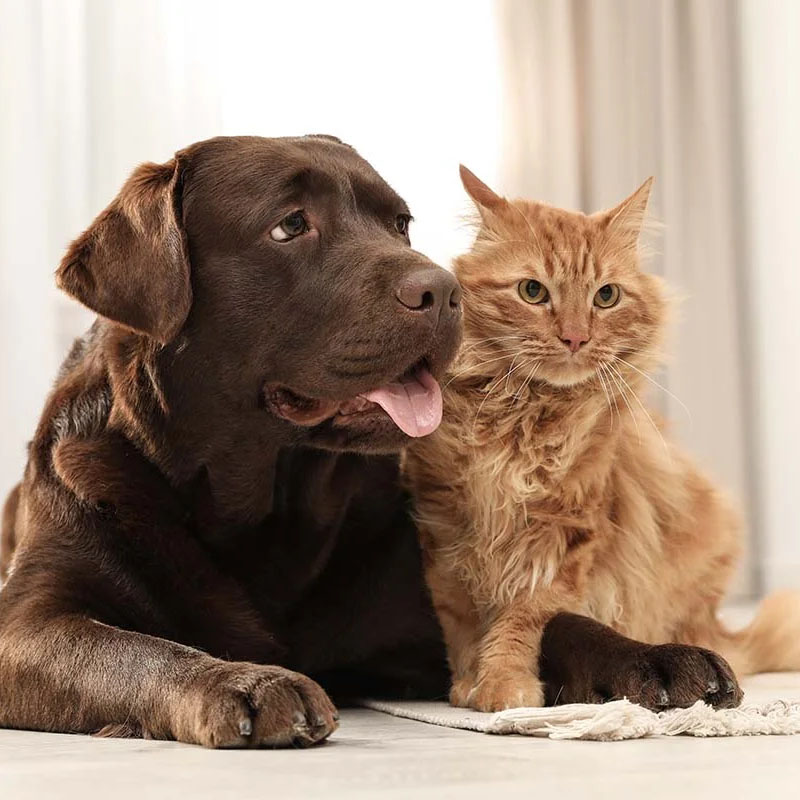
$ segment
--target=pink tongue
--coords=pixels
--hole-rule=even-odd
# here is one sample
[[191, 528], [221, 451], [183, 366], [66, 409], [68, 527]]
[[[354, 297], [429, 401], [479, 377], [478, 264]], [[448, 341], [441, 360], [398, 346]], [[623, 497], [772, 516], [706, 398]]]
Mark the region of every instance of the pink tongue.
[[420, 437], [432, 433], [440, 424], [442, 417], [442, 397], [439, 384], [426, 368], [420, 368], [410, 376], [404, 376], [399, 380], [364, 394], [363, 397], [381, 406], [403, 432], [412, 437]]

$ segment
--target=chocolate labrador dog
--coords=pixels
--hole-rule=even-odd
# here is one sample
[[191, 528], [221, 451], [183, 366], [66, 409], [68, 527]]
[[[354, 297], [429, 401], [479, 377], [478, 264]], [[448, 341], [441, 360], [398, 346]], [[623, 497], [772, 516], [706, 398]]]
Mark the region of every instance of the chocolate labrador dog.
[[[2, 571], [9, 574], [0, 596], [0, 726], [168, 738], [215, 747], [309, 744], [324, 740], [337, 726], [337, 712], [325, 691], [446, 693], [447, 671], [440, 634], [423, 585], [416, 536], [398, 480], [398, 452], [410, 436], [429, 434], [441, 418], [441, 397], [437, 380], [456, 352], [460, 334], [460, 289], [452, 276], [409, 247], [407, 205], [352, 148], [328, 136], [282, 139], [220, 138], [192, 145], [167, 163], [138, 168], [112, 203], [70, 247], [57, 273], [60, 286], [100, 316], [67, 357], [30, 446], [25, 478], [9, 497], [3, 515]], [[562, 701], [597, 697], [595, 689], [630, 691], [653, 679], [644, 648], [578, 616], [559, 615], [545, 632], [543, 673]]]

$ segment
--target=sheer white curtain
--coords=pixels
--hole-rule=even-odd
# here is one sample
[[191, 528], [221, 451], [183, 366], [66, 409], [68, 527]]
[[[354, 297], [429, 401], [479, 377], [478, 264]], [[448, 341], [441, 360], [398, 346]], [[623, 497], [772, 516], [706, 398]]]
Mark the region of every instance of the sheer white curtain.
[[792, 0], [746, 1], [741, 8], [743, 98], [743, 132], [748, 244], [750, 255], [747, 307], [752, 315], [752, 337], [745, 357], [753, 365], [750, 373], [755, 389], [753, 437], [757, 445], [755, 466], [759, 479], [762, 538], [760, 548], [765, 583], [769, 586], [800, 586], [800, 370], [800, 317], [797, 306], [800, 288], [797, 248], [800, 212], [800, 3]]
[[664, 385], [690, 408], [691, 419], [669, 394], [655, 394], [678, 436], [743, 505], [748, 517], [748, 556], [737, 587], [739, 594], [785, 583], [800, 586], [800, 532], [796, 460], [800, 445], [795, 408], [800, 397], [797, 317], [794, 307], [799, 273], [792, 265], [798, 215], [798, 122], [800, 114], [798, 5], [790, 1], [720, 0], [501, 0], [500, 28], [505, 44], [506, 108], [504, 190], [590, 211], [616, 203], [650, 174], [657, 176], [652, 205], [665, 227], [652, 268], [664, 275], [680, 296]]
[[455, 171], [460, 160], [503, 191], [590, 210], [616, 202], [650, 174], [657, 175], [654, 208], [666, 227], [653, 268], [664, 273], [682, 297], [665, 385], [691, 408], [691, 422], [667, 394], [657, 397], [679, 435], [747, 508], [754, 537], [739, 591], [782, 583], [800, 584], [800, 495], [797, 482], [800, 327], [793, 303], [800, 294], [800, 271], [795, 266], [800, 147], [800, 6], [792, 0], [442, 0], [408, 0], [402, 6], [365, 0], [292, 4], [238, 0], [0, 0], [0, 424], [0, 496], [18, 479], [41, 406], [70, 338], [84, 327], [89, 316], [57, 293], [51, 277], [66, 244], [106, 204], [136, 162], [165, 159], [188, 142], [219, 134], [334, 133], [355, 144], [412, 204], [415, 245], [443, 263], [468, 245], [471, 233], [459, 221], [466, 204]]
[[21, 476], [25, 458], [24, 444], [32, 435], [47, 391], [72, 338], [87, 326], [91, 315], [56, 292], [52, 275], [66, 245], [111, 198], [125, 176], [140, 160], [165, 159], [184, 142], [217, 132], [218, 93], [212, 83], [203, 103], [192, 103], [195, 86], [208, 86], [210, 78], [192, 52], [196, 30], [192, 19], [176, 20], [173, 6], [152, 2], [107, 3], [84, 0], [0, 0], [0, 257], [0, 418], [4, 434], [0, 438], [0, 493], [4, 494]]
[[496, 177], [501, 101], [494, 7], [490, 0], [436, 2], [407, 0], [401, 8], [368, 0], [293, 3], [226, 0], [0, 0], [0, 430], [0, 496], [21, 477], [25, 443], [33, 433], [46, 393], [72, 337], [85, 328], [90, 315], [55, 291], [52, 274], [66, 245], [112, 197], [130, 170], [142, 160], [166, 160], [175, 150], [195, 140], [221, 134], [292, 135], [322, 131], [335, 134], [355, 145], [408, 201], [417, 219], [411, 231], [415, 246], [444, 263], [468, 245], [470, 234], [459, 219], [466, 205], [457, 175], [458, 160], [479, 161]]

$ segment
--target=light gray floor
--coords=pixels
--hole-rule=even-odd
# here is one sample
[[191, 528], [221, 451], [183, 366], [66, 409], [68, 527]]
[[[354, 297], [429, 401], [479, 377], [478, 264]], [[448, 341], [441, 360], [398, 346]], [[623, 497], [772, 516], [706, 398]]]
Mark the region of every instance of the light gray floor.
[[[616, 798], [753, 798], [798, 797], [800, 782], [800, 736], [721, 739], [670, 738], [611, 743], [553, 741], [518, 737], [499, 737], [435, 727], [366, 710], [343, 710], [340, 729], [326, 745], [310, 750], [278, 751], [209, 751], [176, 743], [109, 739], [0, 730], [0, 799], [5, 800], [39, 800], [47, 797], [116, 800], [169, 797], [258, 799], [273, 798], [434, 798], [558, 798], [612, 797]], [[756, 678], [774, 697], [800, 698], [799, 674]]]

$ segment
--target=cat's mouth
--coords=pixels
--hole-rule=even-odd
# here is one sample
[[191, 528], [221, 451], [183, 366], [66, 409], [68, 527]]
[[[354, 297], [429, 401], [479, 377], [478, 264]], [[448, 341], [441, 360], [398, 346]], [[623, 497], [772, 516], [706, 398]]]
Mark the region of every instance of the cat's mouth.
[[597, 374], [601, 360], [593, 350], [583, 348], [576, 352], [557, 352], [545, 360], [538, 375], [543, 380], [552, 385], [560, 387], [569, 387], [584, 383], [594, 378]]

